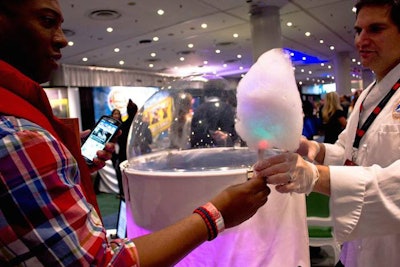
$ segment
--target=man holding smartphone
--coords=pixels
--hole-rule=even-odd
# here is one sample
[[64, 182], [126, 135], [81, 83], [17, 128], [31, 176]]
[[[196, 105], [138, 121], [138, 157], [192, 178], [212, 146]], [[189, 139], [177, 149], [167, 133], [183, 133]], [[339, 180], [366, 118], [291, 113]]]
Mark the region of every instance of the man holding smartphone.
[[[80, 145], [69, 128], [54, 116], [45, 92], [39, 84], [47, 81], [52, 71], [58, 67], [57, 61], [61, 58], [60, 50], [68, 44], [61, 27], [63, 19], [58, 0], [1, 0], [0, 5], [0, 192], [0, 266], [140, 266], [171, 266], [203, 242], [213, 239], [225, 228], [233, 227], [250, 218], [266, 201], [270, 191], [262, 177], [255, 177], [242, 184], [229, 187], [205, 205], [195, 210], [195, 212], [174, 225], [155, 233], [134, 239], [116, 240], [109, 244], [99, 214], [92, 206], [97, 206], [90, 178], [90, 171], [81, 153]], [[110, 159], [115, 147], [109, 142], [103, 151], [98, 151], [90, 170], [95, 170], [104, 166], [104, 161]]]

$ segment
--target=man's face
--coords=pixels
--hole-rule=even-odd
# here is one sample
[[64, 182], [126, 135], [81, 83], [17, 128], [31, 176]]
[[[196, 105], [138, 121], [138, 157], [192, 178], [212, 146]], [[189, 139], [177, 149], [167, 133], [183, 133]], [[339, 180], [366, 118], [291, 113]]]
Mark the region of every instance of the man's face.
[[378, 79], [379, 80], [383, 78], [388, 72], [400, 62], [400, 32], [396, 26], [390, 18], [390, 8], [386, 6], [366, 6], [361, 9], [357, 17], [354, 28], [356, 32], [355, 41], [355, 46], [359, 53], [362, 65], [369, 68], [374, 71]]
[[63, 20], [60, 8], [57, 0], [30, 0], [14, 8], [13, 6], [14, 14], [6, 14], [0, 13], [0, 22], [2, 26], [0, 30], [0, 53], [1, 59], [3, 59], [37, 82], [42, 83], [48, 81], [51, 72], [58, 67], [58, 61], [61, 57], [60, 49], [66, 46], [67, 42], [61, 28], [61, 24]]

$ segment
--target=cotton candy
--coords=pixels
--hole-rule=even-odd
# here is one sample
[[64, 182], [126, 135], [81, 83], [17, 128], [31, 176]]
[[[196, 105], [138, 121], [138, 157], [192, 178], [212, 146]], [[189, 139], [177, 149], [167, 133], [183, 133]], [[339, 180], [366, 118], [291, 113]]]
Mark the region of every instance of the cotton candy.
[[261, 55], [257, 61], [240, 81], [237, 88], [237, 119], [235, 125], [235, 129], [241, 137], [247, 144], [250, 149], [269, 149], [276, 148], [291, 151], [295, 151], [299, 146], [299, 141], [302, 133], [303, 121], [302, 104], [299, 92], [295, 80], [293, 67], [289, 56], [281, 49], [272, 49]]

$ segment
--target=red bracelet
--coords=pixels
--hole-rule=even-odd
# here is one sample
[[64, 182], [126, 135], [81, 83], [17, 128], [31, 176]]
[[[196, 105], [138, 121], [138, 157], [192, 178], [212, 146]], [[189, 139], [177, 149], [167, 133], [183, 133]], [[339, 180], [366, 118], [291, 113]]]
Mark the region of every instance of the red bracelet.
[[213, 204], [209, 202], [193, 211], [196, 213], [200, 215], [204, 221], [207, 227], [208, 233], [208, 241], [212, 240], [217, 237], [217, 235], [225, 229], [224, 221], [222, 216], [220, 212], [217, 210]]

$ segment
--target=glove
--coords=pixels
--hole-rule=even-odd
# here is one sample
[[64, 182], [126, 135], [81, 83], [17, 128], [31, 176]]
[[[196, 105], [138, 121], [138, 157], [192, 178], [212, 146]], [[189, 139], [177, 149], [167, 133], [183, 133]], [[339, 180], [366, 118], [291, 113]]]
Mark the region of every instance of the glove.
[[310, 194], [313, 190], [315, 184], [319, 178], [319, 172], [316, 166], [310, 162], [306, 161], [299, 156], [297, 161], [296, 166], [293, 170], [289, 171], [290, 181], [288, 182], [293, 183], [294, 192], [299, 193], [303, 193]]
[[304, 193], [308, 194], [313, 191], [315, 184], [320, 176], [319, 171], [315, 165], [303, 159], [303, 157], [296, 153], [290, 152], [286, 152], [270, 157], [257, 161], [253, 167], [254, 175], [267, 178], [267, 183], [276, 185], [276, 190], [281, 193], [290, 193], [288, 192]]
[[300, 140], [300, 145], [297, 151], [296, 152], [302, 156], [305, 157], [307, 157], [311, 162], [315, 160], [316, 156], [319, 154], [320, 150], [320, 146], [318, 142], [314, 141], [310, 141], [303, 137]]

